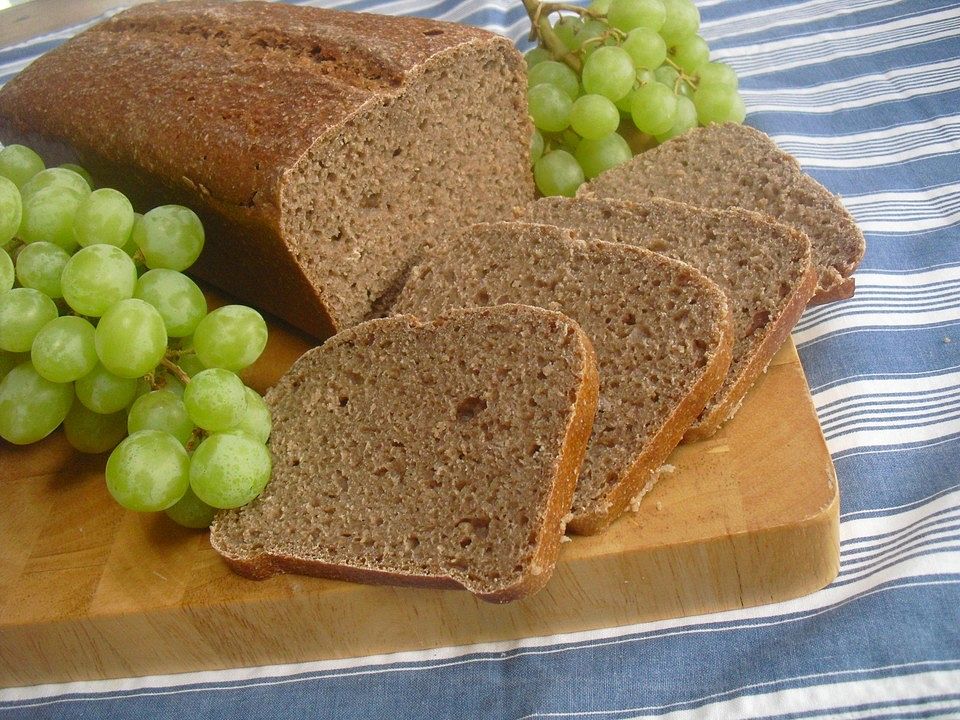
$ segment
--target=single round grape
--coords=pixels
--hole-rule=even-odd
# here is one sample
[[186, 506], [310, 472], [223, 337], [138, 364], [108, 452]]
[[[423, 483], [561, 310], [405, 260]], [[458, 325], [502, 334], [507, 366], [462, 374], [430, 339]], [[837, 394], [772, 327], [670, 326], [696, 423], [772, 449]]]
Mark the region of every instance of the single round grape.
[[123, 248], [130, 238], [134, 222], [134, 212], [130, 201], [119, 191], [108, 188], [104, 188], [92, 192], [80, 204], [75, 215], [73, 228], [75, 238], [81, 247], [97, 244], [108, 244]]
[[0, 175], [10, 180], [20, 188], [31, 178], [45, 168], [43, 161], [38, 154], [26, 146], [15, 144], [11, 144], [0, 149]]
[[543, 155], [545, 144], [543, 137], [538, 130], [534, 130], [531, 137], [530, 152], [530, 164], [532, 164]]
[[29, 195], [23, 194], [23, 205], [21, 222], [18, 231], [18, 236], [26, 243], [45, 241], [52, 242], [70, 253], [78, 247], [73, 235], [73, 222], [76, 211], [83, 198], [81, 194], [69, 188], [53, 185], [48, 187], [44, 187]]
[[665, 20], [659, 31], [661, 35], [669, 45], [673, 45], [680, 41], [693, 35], [698, 31], [700, 24], [700, 14], [694, 3], [690, 0], [663, 0], [665, 11]]
[[75, 382], [75, 389], [78, 400], [86, 407], [94, 412], [101, 414], [112, 414], [124, 409], [133, 401], [137, 388], [137, 380], [130, 378], [122, 378], [110, 372], [99, 363], [92, 371]]
[[14, 444], [22, 445], [35, 442], [47, 436], [62, 423], [73, 403], [74, 393], [72, 385], [50, 382], [39, 375], [30, 362], [24, 362], [11, 370], [0, 383], [0, 437]]
[[245, 386], [244, 390], [246, 398], [246, 408], [242, 419], [238, 425], [224, 432], [235, 434], [240, 433], [256, 439], [259, 443], [266, 444], [272, 429], [272, 416], [263, 398], [253, 389]]
[[628, 32], [639, 27], [643, 27], [658, 31], [665, 21], [665, 8], [662, 0], [612, 0], [607, 13], [607, 20], [611, 26], [624, 32]]
[[59, 167], [43, 170], [35, 175], [21, 187], [21, 193], [25, 201], [38, 192], [52, 188], [56, 188], [74, 192], [82, 198], [90, 194], [91, 190], [85, 179], [80, 175], [68, 169]]
[[696, 108], [692, 100], [686, 97], [680, 97], [676, 98], [676, 109], [674, 123], [665, 133], [657, 134], [656, 139], [661, 143], [678, 136], [697, 126], [698, 122], [698, 117]]
[[76, 252], [63, 269], [61, 277], [61, 287], [64, 299], [76, 313], [93, 317], [100, 317], [114, 304], [133, 296], [137, 280], [136, 268], [131, 258], [119, 248], [113, 245], [99, 244], [83, 248]]
[[252, 438], [242, 435], [215, 433], [202, 442], [193, 454], [190, 464], [190, 486], [200, 500], [214, 507], [224, 509], [240, 507], [255, 499], [263, 490], [270, 478], [272, 463], [269, 451], [263, 444]]
[[538, 46], [528, 51], [524, 55], [528, 70], [542, 62], [552, 60], [552, 55], [545, 47]]
[[624, 96], [632, 89], [636, 76], [635, 68], [629, 54], [622, 47], [601, 47], [589, 56], [584, 63], [582, 73], [583, 86], [587, 93], [602, 95], [615, 102]]
[[635, 126], [643, 132], [653, 135], [665, 132], [671, 128], [675, 120], [676, 106], [676, 96], [667, 86], [658, 82], [646, 85], [638, 89], [634, 95], [631, 115]]
[[653, 70], [661, 66], [666, 58], [667, 46], [659, 34], [651, 29], [641, 27], [630, 31], [623, 43], [622, 47], [630, 56], [637, 70], [643, 68]]
[[738, 86], [738, 77], [732, 67], [724, 63], [714, 62], [709, 62], [700, 66], [697, 70], [696, 74], [698, 78], [698, 87], [706, 85], [717, 86], [725, 86], [736, 90]]
[[51, 299], [40, 292], [31, 288], [16, 288], [0, 294], [0, 349], [12, 352], [25, 352], [29, 351], [38, 332], [49, 322], [58, 316], [57, 307]]
[[553, 26], [553, 31], [569, 51], [574, 51], [578, 49], [581, 41], [579, 37], [584, 27], [584, 23], [579, 17], [573, 16], [561, 16]]
[[575, 156], [587, 179], [592, 179], [606, 170], [628, 161], [632, 158], [633, 154], [628, 143], [622, 136], [615, 132], [603, 138], [596, 140], [585, 140], [578, 146]]
[[693, 74], [703, 65], [709, 61], [709, 48], [705, 40], [698, 35], [693, 35], [679, 41], [670, 47], [668, 53], [679, 67], [688, 74]]
[[0, 294], [4, 293], [11, 289], [15, 283], [16, 277], [15, 264], [5, 249], [0, 248]]
[[227, 305], [215, 310], [201, 320], [193, 334], [193, 347], [201, 362], [208, 368], [223, 368], [237, 373], [252, 364], [260, 357], [267, 343], [268, 331], [264, 319], [256, 310], [242, 305]]
[[730, 121], [742, 123], [743, 117], [741, 113], [742, 105], [737, 103], [739, 97], [737, 91], [729, 87], [721, 85], [705, 85], [698, 88], [693, 97], [693, 102], [697, 111], [699, 122], [703, 125], [714, 123], [721, 123]]
[[559, 195], [572, 197], [585, 179], [583, 171], [575, 158], [569, 152], [562, 150], [554, 150], [547, 153], [537, 161], [534, 167], [534, 176], [537, 187], [544, 196]]
[[134, 297], [144, 300], [154, 306], [163, 318], [168, 337], [184, 337], [192, 334], [198, 323], [207, 315], [207, 304], [203, 293], [193, 280], [178, 271], [163, 269], [155, 269], [147, 272], [137, 280], [134, 292]]
[[680, 77], [679, 71], [668, 65], [663, 65], [654, 71], [654, 77], [656, 81], [665, 85], [672, 89], [674, 88]]
[[75, 316], [63, 316], [51, 320], [38, 332], [32, 344], [31, 359], [37, 372], [47, 380], [60, 383], [72, 382], [88, 374], [96, 367], [98, 360], [94, 344], [95, 331], [94, 326], [85, 319]]
[[75, 402], [63, 422], [66, 438], [72, 447], [84, 453], [97, 454], [112, 450], [127, 434], [126, 415], [123, 411], [107, 415], [92, 412], [81, 403]]
[[615, 104], [603, 95], [588, 94], [582, 96], [573, 104], [570, 114], [570, 125], [582, 138], [595, 139], [606, 136], [618, 128], [620, 120], [620, 114]]
[[580, 90], [579, 80], [575, 72], [566, 64], [552, 60], [548, 60], [537, 64], [528, 74], [528, 87], [532, 88], [544, 84], [552, 85], [563, 91], [572, 101], [578, 97]]
[[168, 433], [174, 437], [185, 447], [191, 438], [195, 427], [181, 398], [169, 389], [150, 391], [139, 397], [130, 408], [126, 427], [130, 434], [147, 429], [160, 430]]
[[94, 188], [94, 182], [92, 177], [86, 169], [74, 163], [64, 163], [59, 166], [60, 168], [69, 170], [81, 176], [91, 190]]
[[608, 32], [609, 28], [607, 24], [599, 20], [592, 19], [585, 21], [582, 29], [579, 34], [579, 47], [586, 58], [604, 44], [599, 41], [594, 41], [595, 38], [599, 38]]
[[563, 131], [560, 137], [561, 142], [559, 146], [560, 149], [564, 149], [572, 154], [575, 149], [582, 139], [571, 127]]
[[685, 80], [681, 80], [675, 87], [675, 94], [679, 97], [685, 97], [691, 100], [695, 91], [696, 90]]
[[14, 368], [18, 365], [24, 362], [29, 362], [30, 358], [28, 353], [11, 353], [6, 351], [0, 350], [0, 381]]
[[162, 317], [154, 307], [139, 299], [132, 298], [121, 301], [112, 306], [103, 314], [96, 328], [95, 343], [97, 354], [104, 367], [112, 373], [121, 377], [134, 378], [141, 376], [154, 369], [160, 362], [165, 354], [167, 338]]
[[58, 245], [46, 242], [35, 242], [21, 248], [16, 261], [16, 272], [17, 278], [22, 286], [36, 289], [51, 298], [62, 298], [61, 278], [63, 270], [70, 259], [70, 254]]
[[182, 498], [188, 488], [190, 460], [183, 446], [170, 434], [156, 430], [142, 430], [129, 436], [118, 445], [108, 458], [105, 475], [108, 490], [121, 506], [136, 511], [147, 512], [165, 510]]
[[635, 88], [629, 93], [615, 103], [615, 105], [622, 117], [626, 117], [629, 118], [634, 95], [638, 88]]
[[171, 520], [182, 526], [193, 529], [203, 529], [209, 527], [215, 517], [216, 509], [205, 503], [198, 498], [189, 486], [183, 497], [172, 506], [164, 511]]
[[133, 238], [145, 258], [146, 266], [151, 269], [164, 268], [180, 271], [186, 270], [194, 263], [201, 253], [204, 243], [204, 231], [201, 221], [193, 211], [185, 207], [177, 205], [168, 205], [155, 208], [144, 214], [140, 222], [134, 224]]
[[242, 381], [232, 372], [219, 368], [212, 368], [200, 372], [192, 378], [184, 390], [183, 401], [191, 420], [198, 426], [210, 432], [217, 432], [230, 429], [240, 424], [246, 410], [246, 397]]
[[4, 245], [16, 235], [22, 219], [22, 201], [19, 189], [13, 181], [0, 175], [0, 246]]

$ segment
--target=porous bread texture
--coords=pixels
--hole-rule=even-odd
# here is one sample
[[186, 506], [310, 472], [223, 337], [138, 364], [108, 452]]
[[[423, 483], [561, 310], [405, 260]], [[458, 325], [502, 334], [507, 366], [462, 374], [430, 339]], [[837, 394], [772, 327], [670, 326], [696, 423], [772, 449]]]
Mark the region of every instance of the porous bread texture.
[[257, 579], [284, 571], [339, 579], [429, 587], [463, 587], [487, 601], [506, 602], [541, 589], [552, 574], [597, 403], [597, 371], [591, 343], [573, 320], [555, 312], [513, 304], [495, 308], [454, 311], [427, 323], [408, 316], [368, 321], [345, 331], [300, 358], [265, 397], [275, 420], [270, 445], [274, 458], [273, 477], [260, 497], [242, 509], [219, 512], [211, 528], [211, 545], [240, 573]]
[[[679, 442], [683, 434], [722, 383], [731, 359], [731, 320], [726, 298], [718, 287], [691, 266], [639, 248], [577, 237], [572, 231], [551, 226], [522, 223], [477, 224], [437, 247], [414, 268], [393, 310], [429, 318], [454, 307], [522, 303], [557, 310], [576, 320], [594, 343], [600, 376], [600, 396], [596, 420], [575, 495], [569, 527], [575, 533], [592, 534], [601, 531], [619, 516]], [[549, 376], [539, 372], [536, 379], [550, 381]]]
[[727, 123], [694, 129], [636, 156], [629, 162], [607, 171], [580, 188], [578, 195], [641, 201], [654, 196], [711, 208], [728, 208], [737, 206], [769, 215], [775, 220], [804, 232], [810, 239], [813, 263], [819, 275], [813, 303], [849, 298], [854, 294], [855, 280], [852, 275], [864, 255], [865, 245], [864, 236], [840, 200], [802, 170], [796, 159], [778, 148], [769, 136], [746, 125]]
[[506, 218], [518, 198], [533, 199], [524, 59], [509, 40], [477, 28], [416, 18], [382, 16], [261, 2], [186, 2], [139, 5], [87, 30], [35, 61], [0, 91], [0, 140], [35, 146], [49, 163], [80, 162], [103, 184], [126, 192], [139, 210], [174, 201], [198, 210], [207, 231], [207, 247], [193, 271], [218, 287], [321, 338], [368, 317], [388, 305], [412, 262], [425, 247], [466, 222]]
[[550, 197], [517, 209], [519, 219], [575, 229], [603, 240], [639, 246], [691, 264], [717, 284], [726, 294], [733, 316], [733, 347], [730, 367], [722, 386], [684, 436], [687, 441], [704, 439], [714, 434], [733, 412], [789, 334], [815, 290], [817, 276], [812, 266], [809, 239], [801, 232], [770, 220], [768, 216], [738, 208], [714, 211], [656, 197], [637, 203], [611, 199]]

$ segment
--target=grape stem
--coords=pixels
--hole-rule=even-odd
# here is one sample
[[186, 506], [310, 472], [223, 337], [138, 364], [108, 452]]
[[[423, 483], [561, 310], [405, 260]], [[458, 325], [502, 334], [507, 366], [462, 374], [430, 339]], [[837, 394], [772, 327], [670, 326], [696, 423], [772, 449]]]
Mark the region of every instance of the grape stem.
[[595, 16], [583, 7], [561, 3], [544, 3], [537, 0], [522, 0], [531, 23], [530, 39], [539, 41], [554, 57], [563, 62], [576, 72], [580, 73], [582, 69], [582, 64], [578, 56], [569, 50], [553, 30], [549, 20], [549, 14], [565, 10], [581, 15]]
[[688, 74], [675, 62], [668, 56], [664, 60], [665, 63], [669, 65], [677, 71], [679, 76], [675, 84], [674, 91], [676, 95], [679, 91], [679, 83], [683, 81], [687, 82], [693, 90], [697, 90], [697, 82], [694, 76]]
[[161, 361], [160, 364], [172, 374], [185, 386], [190, 382], [190, 377], [178, 365], [165, 356]]

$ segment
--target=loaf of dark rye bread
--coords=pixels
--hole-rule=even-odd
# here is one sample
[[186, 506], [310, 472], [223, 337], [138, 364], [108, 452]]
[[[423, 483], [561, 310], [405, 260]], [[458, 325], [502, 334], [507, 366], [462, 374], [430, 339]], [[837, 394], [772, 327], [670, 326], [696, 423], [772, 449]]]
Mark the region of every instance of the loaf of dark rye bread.
[[737, 208], [715, 211], [655, 197], [639, 203], [597, 198], [550, 198], [544, 198], [517, 210], [518, 217], [529, 222], [552, 224], [585, 232], [599, 239], [639, 246], [691, 264], [716, 283], [727, 296], [733, 315], [733, 350], [731, 364], [723, 385], [685, 435], [685, 440], [698, 440], [711, 436], [738, 408], [745, 394], [764, 370], [795, 324], [816, 289], [816, 274], [811, 263], [810, 243], [803, 233], [770, 220], [767, 216]]
[[139, 5], [87, 30], [35, 61], [0, 91], [0, 143], [21, 142], [39, 150], [48, 163], [80, 162], [101, 184], [127, 192], [139, 211], [172, 201], [198, 210], [207, 230], [207, 246], [194, 271], [213, 284], [320, 337], [363, 320], [389, 301], [416, 254], [464, 223], [508, 217], [517, 200], [533, 199], [524, 59], [509, 40], [473, 27], [408, 17], [389, 17], [262, 2], [184, 2]]
[[463, 587], [488, 601], [504, 602], [536, 591], [551, 577], [597, 402], [597, 370], [590, 342], [574, 321], [558, 313], [517, 304], [454, 312], [426, 323], [408, 316], [369, 321], [345, 331], [300, 358], [265, 397], [275, 419], [270, 445], [274, 458], [274, 476], [260, 497], [245, 507], [218, 513], [210, 531], [212, 546], [240, 573], [257, 579], [284, 571], [348, 580], [430, 587]]
[[[434, 316], [455, 307], [521, 303], [560, 311], [578, 322], [595, 346], [600, 377], [600, 397], [596, 420], [574, 499], [569, 529], [582, 535], [601, 532], [655, 483], [661, 465], [725, 379], [731, 355], [731, 319], [723, 291], [691, 266], [638, 247], [578, 238], [572, 231], [551, 226], [519, 223], [496, 223], [476, 225], [433, 249], [413, 270], [393, 310], [422, 317]], [[549, 373], [536, 373], [530, 382], [549, 381]]]
[[839, 199], [802, 170], [796, 159], [778, 148], [767, 135], [749, 126], [731, 123], [694, 129], [634, 158], [629, 162], [608, 171], [581, 187], [579, 195], [641, 201], [655, 196], [710, 208], [727, 208], [737, 206], [769, 215], [777, 221], [803, 231], [810, 239], [813, 262], [819, 276], [814, 303], [850, 298], [856, 284], [852, 275], [864, 255], [865, 243], [863, 235]]

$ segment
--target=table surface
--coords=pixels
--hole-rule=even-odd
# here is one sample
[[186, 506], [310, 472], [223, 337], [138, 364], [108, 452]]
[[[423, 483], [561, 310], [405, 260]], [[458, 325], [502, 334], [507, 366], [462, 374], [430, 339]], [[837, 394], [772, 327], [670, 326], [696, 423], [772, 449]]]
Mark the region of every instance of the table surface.
[[[767, 132], [831, 190], [840, 194], [867, 236], [868, 247], [853, 300], [810, 309], [793, 331], [841, 488], [841, 564], [838, 579], [821, 592], [787, 603], [689, 618], [365, 658], [1, 690], [0, 716], [65, 718], [206, 716], [531, 718], [536, 717], [960, 717], [960, 319], [960, 8], [955, 2], [894, 0], [702, 0], [702, 31], [715, 55], [738, 70], [749, 123]], [[48, 7], [82, 5], [96, 15], [106, 4], [34, 2], [0, 13], [0, 84], [34, 58], [81, 27], [58, 33]], [[384, 1], [353, 0], [339, 7], [424, 15], [481, 25], [521, 41], [526, 32], [522, 8], [511, 0]], [[67, 25], [83, 19], [73, 13], [62, 16]]]

